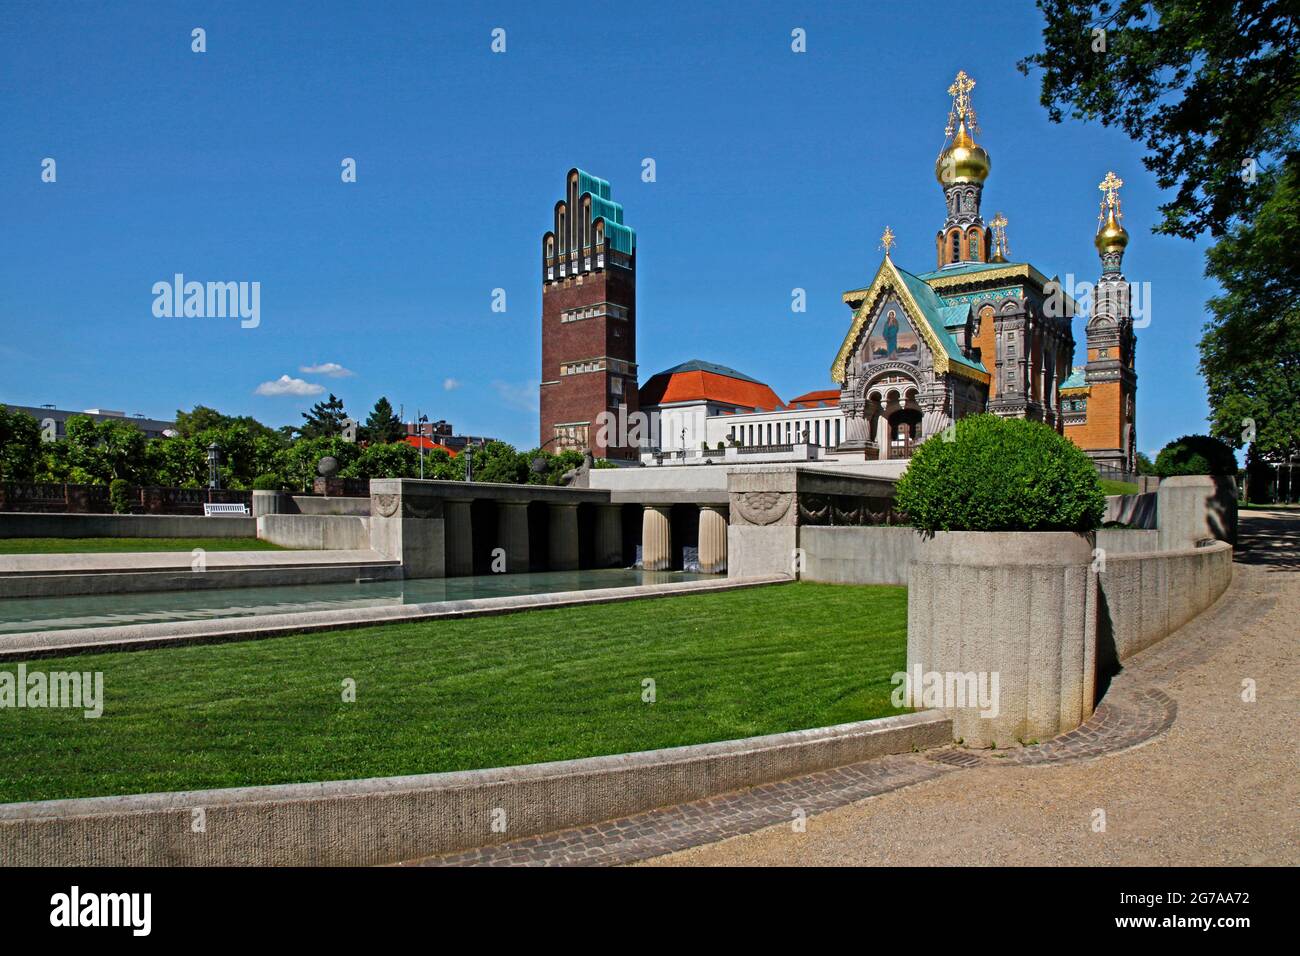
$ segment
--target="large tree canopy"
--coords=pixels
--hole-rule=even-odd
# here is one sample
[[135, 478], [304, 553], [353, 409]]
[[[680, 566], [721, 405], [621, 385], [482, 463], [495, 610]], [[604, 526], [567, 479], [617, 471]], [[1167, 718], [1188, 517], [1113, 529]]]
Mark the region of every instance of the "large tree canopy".
[[1095, 3], [1072, 0], [1037, 0], [1045, 17], [1044, 50], [1021, 61], [1020, 70], [1042, 69], [1042, 102], [1055, 122], [1065, 115], [1119, 126], [1150, 151], [1143, 161], [1161, 188], [1178, 190], [1174, 198], [1160, 208], [1165, 218], [1156, 231], [1191, 239], [1205, 232], [1218, 237], [1246, 213], [1254, 185], [1250, 161], [1258, 168], [1299, 164], [1296, 109], [1300, 94], [1300, 8], [1295, 0], [1129, 0]]
[[1210, 400], [1213, 434], [1239, 448], [1249, 443], [1255, 456], [1283, 457], [1300, 447], [1300, 169], [1300, 3], [1295, 0], [1125, 0], [1097, 3], [1074, 0], [1037, 0], [1045, 17], [1044, 50], [1020, 62], [1021, 71], [1042, 70], [1042, 100], [1054, 122], [1066, 116], [1119, 126], [1149, 150], [1143, 161], [1161, 188], [1175, 190], [1155, 231], [1191, 239], [1207, 233], [1218, 240], [1207, 252], [1206, 274], [1223, 288], [1212, 300], [1199, 351]]

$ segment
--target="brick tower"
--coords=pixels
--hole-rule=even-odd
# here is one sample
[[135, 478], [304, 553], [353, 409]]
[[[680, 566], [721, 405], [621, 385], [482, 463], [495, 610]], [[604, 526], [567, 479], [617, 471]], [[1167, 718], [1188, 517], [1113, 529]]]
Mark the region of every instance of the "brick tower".
[[542, 364], [540, 394], [540, 444], [552, 451], [565, 449], [590, 450], [597, 457], [634, 460], [640, 450], [620, 444], [624, 439], [612, 428], [608, 445], [600, 441], [600, 413], [607, 412], [624, 420], [638, 409], [635, 297], [636, 232], [623, 223], [623, 206], [611, 200], [610, 183], [575, 168], [567, 174], [565, 198], [555, 204], [553, 229], [543, 235]]
[[1135, 368], [1136, 341], [1130, 307], [1130, 287], [1121, 270], [1129, 235], [1120, 222], [1122, 216], [1118, 191], [1123, 182], [1110, 171], [1099, 187], [1103, 194], [1095, 244], [1102, 262], [1102, 271], [1094, 297], [1092, 316], [1086, 325], [1087, 353], [1082, 386], [1071, 393], [1079, 410], [1084, 412], [1084, 421], [1066, 433], [1100, 465], [1130, 472], [1136, 471], [1135, 398], [1138, 383]]

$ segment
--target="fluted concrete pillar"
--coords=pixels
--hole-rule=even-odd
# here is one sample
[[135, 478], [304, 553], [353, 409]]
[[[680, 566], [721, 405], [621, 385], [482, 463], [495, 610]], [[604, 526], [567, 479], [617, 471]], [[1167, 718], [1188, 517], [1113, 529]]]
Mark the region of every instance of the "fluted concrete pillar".
[[579, 566], [579, 555], [578, 508], [576, 503], [550, 503], [549, 508], [548, 551], [548, 569], [554, 571], [576, 570]]
[[[524, 573], [529, 571], [529, 546], [528, 501], [501, 501], [497, 502], [498, 526], [497, 547], [504, 550], [505, 573]], [[496, 564], [494, 554], [494, 569]]]
[[473, 547], [471, 509], [472, 499], [462, 499], [448, 498], [445, 502], [445, 530], [446, 572], [447, 576], [468, 576], [474, 574], [473, 561]]
[[671, 554], [671, 506], [646, 505], [643, 514], [642, 551], [642, 569], [647, 570], [659, 570], [670, 569], [672, 565]]
[[620, 505], [597, 505], [593, 562], [596, 567], [606, 568], [623, 566], [622, 530], [622, 509]]
[[700, 570], [704, 573], [724, 573], [727, 568], [728, 508], [724, 505], [701, 505], [699, 510], [698, 547]]

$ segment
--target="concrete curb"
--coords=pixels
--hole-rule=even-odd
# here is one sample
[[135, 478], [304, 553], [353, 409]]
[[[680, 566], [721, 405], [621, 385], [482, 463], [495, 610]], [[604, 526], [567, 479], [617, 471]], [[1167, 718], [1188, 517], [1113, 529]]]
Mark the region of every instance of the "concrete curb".
[[886, 755], [946, 745], [952, 738], [951, 721], [939, 713], [921, 712], [841, 725], [717, 743], [514, 767], [414, 776], [9, 804], [0, 806], [0, 859], [13, 866], [200, 865], [368, 865], [392, 863], [509, 841], [636, 814]]
[[567, 607], [726, 590], [790, 582], [786, 577], [768, 576], [742, 579], [721, 578], [716, 581], [700, 581], [428, 603], [227, 618], [213, 620], [27, 632], [0, 635], [0, 662], [102, 652], [138, 650], [187, 645], [221, 643], [354, 628], [379, 624], [464, 618], [551, 607]]

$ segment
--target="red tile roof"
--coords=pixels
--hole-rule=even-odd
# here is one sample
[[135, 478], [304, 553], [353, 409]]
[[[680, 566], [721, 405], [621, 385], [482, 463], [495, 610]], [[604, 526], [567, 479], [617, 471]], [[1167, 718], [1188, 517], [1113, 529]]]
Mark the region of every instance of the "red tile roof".
[[811, 391], [791, 399], [789, 405], [796, 407], [804, 407], [808, 408], [815, 407], [819, 402], [831, 406], [838, 407], [840, 399], [840, 389], [827, 389]]
[[441, 450], [446, 452], [451, 456], [456, 456], [458, 452], [443, 444], [435, 442], [430, 438], [416, 435], [407, 435], [403, 440], [418, 450], [423, 445], [424, 450]]
[[708, 401], [732, 405], [752, 410], [757, 409], [771, 410], [781, 405], [780, 399], [770, 387], [724, 367], [697, 368], [680, 366], [655, 375], [639, 388], [639, 400], [641, 407], [693, 401]]

